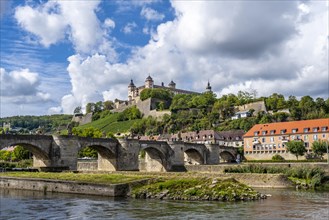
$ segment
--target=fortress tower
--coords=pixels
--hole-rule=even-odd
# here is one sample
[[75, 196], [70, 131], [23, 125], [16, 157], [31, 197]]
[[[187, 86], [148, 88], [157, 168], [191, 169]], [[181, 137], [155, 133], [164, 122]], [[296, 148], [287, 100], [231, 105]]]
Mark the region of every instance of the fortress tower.
[[154, 82], [151, 76], [150, 75], [146, 78], [145, 83], [145, 88], [153, 88], [154, 84]]

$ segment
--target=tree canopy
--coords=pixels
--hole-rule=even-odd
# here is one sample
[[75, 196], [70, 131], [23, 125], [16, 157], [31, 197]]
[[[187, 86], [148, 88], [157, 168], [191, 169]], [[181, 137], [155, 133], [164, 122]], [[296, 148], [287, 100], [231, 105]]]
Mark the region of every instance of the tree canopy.
[[328, 141], [318, 140], [320, 141], [314, 141], [312, 145], [312, 149], [314, 153], [322, 158], [323, 158], [323, 153], [324, 155], [327, 151], [328, 143], [329, 145]]
[[147, 89], [143, 89], [140, 94], [140, 98], [142, 101], [147, 99], [150, 98], [156, 98], [162, 100], [171, 101], [174, 95], [173, 94], [170, 90], [158, 88], [145, 88]]
[[298, 161], [298, 156], [303, 156], [307, 150], [306, 149], [304, 145], [304, 142], [300, 141], [290, 141], [286, 143], [286, 145], [287, 151], [288, 151], [296, 156], [296, 157]]

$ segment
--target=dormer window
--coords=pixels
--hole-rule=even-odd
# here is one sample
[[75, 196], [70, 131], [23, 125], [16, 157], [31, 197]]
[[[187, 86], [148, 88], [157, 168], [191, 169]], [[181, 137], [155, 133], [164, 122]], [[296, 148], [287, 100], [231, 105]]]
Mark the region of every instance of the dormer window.
[[258, 133], [260, 132], [256, 131], [254, 132], [254, 136], [258, 136]]
[[286, 133], [286, 129], [282, 129], [280, 132], [281, 134], [285, 134]]
[[299, 129], [296, 128], [292, 129], [292, 133], [296, 133], [298, 130]]
[[308, 133], [309, 132], [309, 128], [304, 128], [303, 132], [304, 130], [304, 133]]
[[275, 130], [271, 130], [270, 133], [271, 135], [275, 134]]
[[326, 126], [322, 127], [321, 126], [321, 131], [325, 131], [329, 128]]
[[318, 131], [318, 127], [314, 127], [313, 130], [313, 132], [317, 132]]
[[267, 131], [262, 131], [262, 135], [266, 135]]

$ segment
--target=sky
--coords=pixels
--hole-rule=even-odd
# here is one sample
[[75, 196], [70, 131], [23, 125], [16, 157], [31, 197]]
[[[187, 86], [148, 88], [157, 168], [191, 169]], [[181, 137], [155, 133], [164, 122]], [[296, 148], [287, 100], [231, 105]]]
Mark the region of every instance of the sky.
[[256, 92], [258, 97], [279, 93], [287, 97], [291, 95], [298, 97], [308, 95], [327, 99], [329, 95], [328, 20], [328, 1], [258, 1], [254, 0], [236, 1], [215, 1], [117, 0], [57, 0], [52, 1], [40, 0], [0, 0], [0, 17], [1, 21], [0, 40], [0, 117], [24, 115], [71, 114], [78, 105], [84, 109], [87, 103], [117, 99], [127, 99], [127, 87], [132, 78], [136, 86], [143, 85], [146, 77], [150, 74], [156, 85], [167, 84], [173, 79], [177, 88], [201, 92], [205, 91], [208, 80], [217, 96], [241, 91]]

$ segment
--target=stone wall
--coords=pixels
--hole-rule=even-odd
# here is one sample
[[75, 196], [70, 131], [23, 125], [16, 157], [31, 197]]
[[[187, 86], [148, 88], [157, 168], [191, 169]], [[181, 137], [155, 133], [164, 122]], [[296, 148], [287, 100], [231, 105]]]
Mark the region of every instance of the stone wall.
[[257, 101], [259, 102], [255, 102], [239, 106], [236, 107], [238, 112], [243, 111], [247, 111], [251, 109], [254, 109], [255, 110], [253, 114], [256, 115], [257, 115], [257, 113], [261, 111], [265, 111], [266, 113], [266, 109], [265, 102], [263, 101]]
[[77, 168], [78, 171], [97, 171], [98, 169], [98, 161], [96, 160], [94, 161], [78, 161]]
[[4, 177], [0, 177], [0, 188], [11, 189], [33, 190], [42, 191], [45, 193], [50, 192], [73, 193], [77, 194], [98, 195], [104, 196], [119, 197], [126, 196], [129, 191], [129, 184], [115, 184], [111, 185], [91, 184], [69, 181], [52, 180], [38, 179], [20, 178]]
[[[271, 153], [265, 152], [267, 153], [252, 153], [244, 154], [244, 157], [248, 160], [271, 160], [274, 155], [278, 155], [282, 156], [285, 160], [297, 160], [295, 155], [294, 155], [290, 153]], [[306, 159], [305, 156], [299, 156], [298, 159], [300, 160], [304, 160]], [[326, 153], [324, 156], [324, 159], [328, 158], [327, 157]]]

